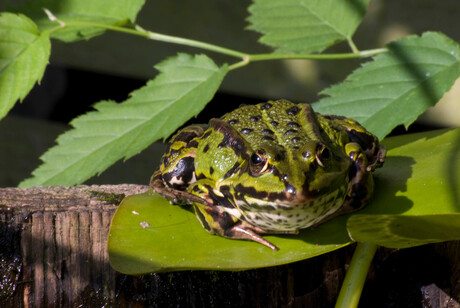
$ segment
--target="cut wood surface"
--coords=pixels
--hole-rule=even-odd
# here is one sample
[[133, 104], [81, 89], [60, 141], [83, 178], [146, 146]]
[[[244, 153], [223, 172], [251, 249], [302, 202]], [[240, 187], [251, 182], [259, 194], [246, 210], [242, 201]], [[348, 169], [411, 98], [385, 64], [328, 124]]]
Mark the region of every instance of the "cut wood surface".
[[[149, 186], [124, 184], [65, 187], [0, 188], [0, 251], [2, 280], [0, 286], [0, 307], [80, 306], [89, 307], [116, 306], [149, 306], [166, 307], [170, 306], [223, 307], [250, 306], [269, 307], [329, 307], [333, 306], [353, 251], [354, 245], [315, 258], [282, 266], [238, 272], [192, 271], [148, 275], [133, 277], [117, 273], [110, 267], [106, 245], [111, 218], [123, 196], [145, 192]], [[363, 307], [420, 307], [459, 307], [460, 289], [460, 242], [448, 242], [400, 250], [379, 248], [360, 301]]]

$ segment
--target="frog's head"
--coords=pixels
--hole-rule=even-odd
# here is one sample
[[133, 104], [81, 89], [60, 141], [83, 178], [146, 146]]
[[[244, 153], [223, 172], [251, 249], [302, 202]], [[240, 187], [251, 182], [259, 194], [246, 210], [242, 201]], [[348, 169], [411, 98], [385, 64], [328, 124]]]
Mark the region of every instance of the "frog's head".
[[248, 157], [239, 173], [233, 177], [232, 182], [237, 197], [239, 195], [263, 201], [276, 202], [289, 205], [304, 204], [322, 195], [326, 195], [346, 184], [346, 179], [350, 163], [348, 159], [342, 155], [335, 154], [333, 150], [320, 141], [309, 140], [296, 149], [286, 148], [279, 145], [275, 146], [270, 144], [261, 145], [256, 148], [248, 148]]
[[[239, 163], [233, 165], [231, 176], [228, 172], [223, 180], [219, 181], [220, 190], [230, 190], [236, 199], [243, 198], [247, 200], [266, 202], [275, 202], [287, 205], [306, 204], [322, 195], [326, 195], [347, 185], [347, 178], [350, 161], [341, 151], [337, 151], [333, 142], [325, 141], [323, 136], [312, 134], [308, 135], [299, 130], [295, 136], [288, 136], [283, 140], [273, 140], [273, 138], [257, 138], [256, 131], [251, 135], [239, 134], [235, 127], [219, 119], [212, 119], [211, 126], [225, 137], [220, 145], [232, 148]], [[280, 124], [278, 127], [270, 127], [274, 136], [278, 134], [277, 129], [283, 129]], [[258, 130], [265, 130], [261, 126]], [[251, 139], [254, 135], [257, 139]]]

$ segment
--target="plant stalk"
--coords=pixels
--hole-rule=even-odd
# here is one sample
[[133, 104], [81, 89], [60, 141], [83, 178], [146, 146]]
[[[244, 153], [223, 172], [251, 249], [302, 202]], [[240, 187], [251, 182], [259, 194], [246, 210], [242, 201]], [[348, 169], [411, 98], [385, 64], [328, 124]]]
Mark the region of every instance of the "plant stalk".
[[278, 54], [274, 53], [262, 54], [249, 54], [219, 46], [195, 40], [179, 37], [162, 34], [146, 30], [139, 26], [135, 25], [135, 28], [102, 24], [90, 22], [64, 22], [57, 19], [51, 12], [46, 11], [51, 20], [60, 24], [48, 32], [52, 33], [68, 27], [92, 27], [140, 36], [153, 40], [176, 44], [198, 48], [230, 56], [242, 59], [242, 60], [229, 66], [229, 70], [231, 70], [245, 66], [251, 62], [260, 61], [290, 59], [330, 60], [358, 58], [363, 58], [373, 56], [388, 51], [384, 48], [360, 51], [354, 50], [354, 53], [326, 54]]
[[371, 263], [377, 249], [377, 245], [369, 243], [361, 243], [359, 241], [355, 250], [349, 267], [344, 280], [336, 303], [335, 308], [353, 308], [358, 306], [359, 301], [362, 291], [369, 269]]

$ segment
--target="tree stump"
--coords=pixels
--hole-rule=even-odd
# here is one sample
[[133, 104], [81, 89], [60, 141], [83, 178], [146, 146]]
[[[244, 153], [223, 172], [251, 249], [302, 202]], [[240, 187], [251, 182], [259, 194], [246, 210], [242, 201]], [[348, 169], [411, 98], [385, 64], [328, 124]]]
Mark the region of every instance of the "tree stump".
[[[81, 306], [90, 307], [113, 306], [142, 306], [165, 307], [171, 306], [210, 307], [330, 307], [334, 305], [355, 245], [311, 259], [282, 266], [238, 272], [196, 271], [130, 276], [117, 273], [110, 267], [106, 245], [110, 222], [118, 204], [124, 196], [146, 191], [149, 187], [140, 185], [104, 185], [98, 186], [15, 188], [0, 188], [0, 246], [1, 264], [0, 307]], [[379, 248], [374, 260], [361, 298], [360, 307], [460, 307], [460, 242], [449, 242], [401, 250]]]

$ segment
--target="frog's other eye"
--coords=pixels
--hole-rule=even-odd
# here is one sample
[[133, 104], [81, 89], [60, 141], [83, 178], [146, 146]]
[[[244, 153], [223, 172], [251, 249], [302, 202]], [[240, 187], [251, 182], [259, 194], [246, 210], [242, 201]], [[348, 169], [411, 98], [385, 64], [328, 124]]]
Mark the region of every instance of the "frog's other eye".
[[317, 150], [315, 158], [319, 166], [324, 167], [323, 162], [327, 161], [331, 156], [330, 150], [325, 146], [324, 145], [320, 145], [322, 146]]
[[265, 151], [261, 149], [257, 150], [251, 155], [250, 160], [250, 170], [252, 175], [254, 176], [258, 176], [268, 171], [268, 161], [267, 156]]

